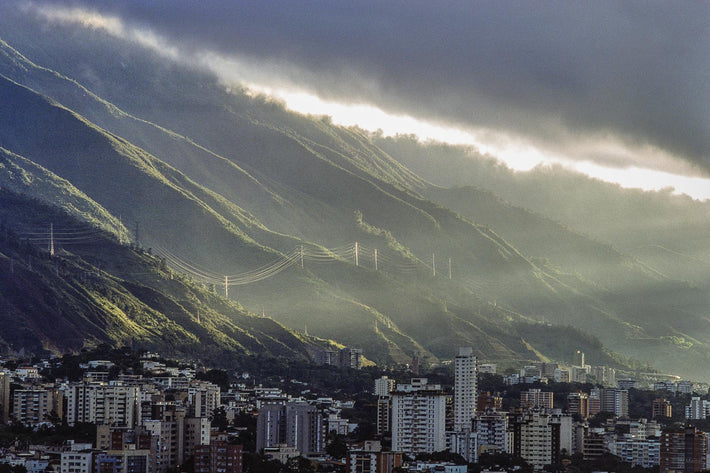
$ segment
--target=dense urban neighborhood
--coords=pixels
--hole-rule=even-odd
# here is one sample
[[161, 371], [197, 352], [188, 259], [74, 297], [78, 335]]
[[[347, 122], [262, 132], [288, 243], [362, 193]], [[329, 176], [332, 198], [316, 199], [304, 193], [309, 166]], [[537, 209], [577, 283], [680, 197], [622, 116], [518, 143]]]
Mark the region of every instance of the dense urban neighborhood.
[[255, 357], [240, 359], [232, 370], [214, 369], [194, 361], [165, 359], [156, 353], [103, 347], [93, 351], [41, 360], [18, 357], [3, 359], [0, 374], [0, 472], [125, 473], [288, 471], [320, 471], [390, 473], [396, 471], [440, 471], [455, 473], [470, 471], [627, 471], [694, 472], [708, 469], [710, 440], [704, 431], [710, 411], [707, 390], [690, 382], [652, 373], [625, 373], [622, 379], [612, 367], [586, 365], [583, 353], [576, 352], [574, 364], [536, 363], [499, 376], [494, 363], [478, 363], [471, 348], [463, 347], [451, 362], [423, 370], [414, 363], [386, 370], [362, 366], [356, 355], [346, 367], [340, 363], [342, 356], [319, 356], [316, 364]]
[[0, 473], [710, 473], [710, 114], [710, 2], [514, 2], [187, 0], [0, 0]]

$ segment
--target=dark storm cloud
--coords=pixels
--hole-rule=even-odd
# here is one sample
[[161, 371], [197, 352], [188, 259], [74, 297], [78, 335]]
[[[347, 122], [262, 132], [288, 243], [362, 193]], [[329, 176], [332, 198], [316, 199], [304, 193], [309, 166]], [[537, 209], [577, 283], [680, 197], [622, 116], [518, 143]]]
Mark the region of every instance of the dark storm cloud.
[[323, 97], [373, 102], [388, 110], [452, 123], [484, 127], [523, 135], [544, 146], [570, 149], [577, 139], [613, 136], [632, 146], [652, 145], [710, 168], [710, 2], [570, 2], [370, 1], [366, 2], [332, 1], [285, 2], [257, 1], [105, 1], [47, 2], [53, 5], [78, 5], [119, 16], [128, 22], [149, 28], [185, 48], [213, 50], [283, 66], [284, 79], [310, 88]]

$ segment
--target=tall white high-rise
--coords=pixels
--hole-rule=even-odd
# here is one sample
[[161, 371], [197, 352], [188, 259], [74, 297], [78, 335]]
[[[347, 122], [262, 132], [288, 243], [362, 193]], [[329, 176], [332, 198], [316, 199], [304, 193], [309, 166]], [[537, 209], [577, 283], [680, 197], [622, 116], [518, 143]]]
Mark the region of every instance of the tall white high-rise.
[[374, 394], [377, 396], [389, 396], [394, 389], [395, 384], [395, 380], [391, 379], [386, 376], [383, 376], [375, 380]]
[[471, 347], [460, 347], [459, 352], [454, 361], [455, 365], [454, 394], [454, 429], [458, 431], [471, 428], [471, 423], [472, 419], [476, 413], [477, 395], [477, 360]]
[[446, 409], [446, 395], [439, 385], [429, 385], [426, 378], [412, 378], [411, 384], [398, 385], [395, 391], [391, 394], [392, 404], [392, 451], [397, 451], [409, 454], [424, 453], [430, 453], [446, 449], [445, 425]]

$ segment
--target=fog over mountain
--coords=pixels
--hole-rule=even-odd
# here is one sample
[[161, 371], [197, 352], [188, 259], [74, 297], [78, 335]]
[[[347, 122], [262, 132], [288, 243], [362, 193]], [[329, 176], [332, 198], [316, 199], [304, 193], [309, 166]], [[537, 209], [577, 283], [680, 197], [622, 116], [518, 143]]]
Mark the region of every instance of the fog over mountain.
[[[409, 363], [416, 355], [426, 366], [452, 357], [457, 346], [471, 345], [478, 356], [511, 367], [534, 360], [569, 362], [579, 348], [592, 364], [659, 370], [707, 380], [710, 357], [710, 235], [709, 204], [665, 190], [650, 192], [629, 189], [553, 166], [518, 173], [474, 147], [422, 142], [414, 135], [397, 136], [337, 125], [330, 118], [295, 113], [263, 92], [269, 88], [301, 88], [337, 100], [362, 100], [385, 109], [472, 128], [493, 140], [523, 140], [554, 153], [575, 149], [574, 159], [593, 149], [616, 149], [617, 156], [593, 155], [597, 163], [650, 166], [699, 175], [707, 154], [707, 134], [691, 132], [708, 125], [701, 103], [708, 86], [695, 81], [705, 58], [700, 52], [702, 6], [694, 5], [658, 24], [665, 6], [652, 4], [646, 11], [599, 2], [583, 12], [572, 6], [529, 12], [493, 3], [455, 4], [442, 11], [423, 3], [374, 3], [358, 7], [307, 1], [298, 11], [264, 3], [205, 3], [119, 2], [25, 2], [0, 6], [0, 264], [18, 271], [3, 273], [0, 304], [14, 331], [0, 335], [0, 350], [76, 350], [104, 340], [228, 357], [259, 352], [302, 358], [325, 346], [360, 346], [368, 359], [384, 364]], [[661, 80], [653, 54], [633, 55], [657, 34], [671, 62], [682, 63], [689, 73], [674, 89]], [[49, 248], [46, 231], [54, 224], [103, 236]], [[38, 328], [48, 317], [72, 335], [69, 344]], [[638, 82], [644, 73], [668, 107], [661, 107]], [[697, 37], [682, 46], [675, 33], [686, 39], [692, 29]]]
[[568, 160], [590, 161], [612, 167], [648, 167], [677, 173], [706, 175], [710, 160], [710, 121], [706, 104], [710, 101], [710, 60], [706, 52], [710, 46], [709, 5], [699, 1], [680, 6], [657, 2], [639, 5], [603, 1], [588, 5], [563, 3], [532, 5], [513, 2], [451, 2], [444, 6], [425, 1], [348, 3], [311, 1], [288, 7], [279, 2], [245, 2], [213, 1], [206, 4], [186, 1], [55, 1], [22, 2], [24, 10], [47, 20], [68, 22], [143, 41], [170, 54], [208, 65], [230, 80], [240, 80], [266, 88], [303, 90], [336, 101], [373, 104], [388, 111], [474, 130], [483, 142], [518, 141]]

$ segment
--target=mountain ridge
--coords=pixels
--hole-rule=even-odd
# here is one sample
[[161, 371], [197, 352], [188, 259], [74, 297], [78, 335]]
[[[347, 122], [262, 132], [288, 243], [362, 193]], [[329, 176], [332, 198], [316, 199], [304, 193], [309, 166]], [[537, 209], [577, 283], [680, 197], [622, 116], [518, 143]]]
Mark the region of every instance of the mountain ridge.
[[[298, 116], [267, 100], [224, 90], [213, 77], [159, 61], [125, 45], [120, 64], [104, 62], [120, 44], [108, 42], [100, 54], [81, 59], [81, 65], [110, 96], [101, 98], [70, 77], [74, 61], [65, 61], [62, 73], [40, 67], [1, 43], [0, 74], [14, 76], [0, 82], [5, 105], [0, 126], [0, 146], [53, 172], [113, 214], [129, 222], [140, 221], [141, 245], [163, 248], [193, 265], [204, 266], [216, 274], [234, 274], [284, 259], [290, 265], [276, 276], [249, 286], [230, 288], [229, 295], [256, 312], [264, 311], [295, 329], [307, 325], [316, 335], [367, 348], [367, 356], [384, 363], [405, 363], [415, 355], [430, 363], [451, 356], [456, 345], [474, 345], [478, 355], [518, 360], [563, 353], [555, 340], [526, 336], [524, 327], [549, 320], [556, 324], [547, 330], [560, 334], [571, 325], [608, 338], [610, 348], [651, 363], [652, 348], [636, 349], [634, 340], [654, 340], [677, 355], [690, 342], [694, 359], [708, 359], [710, 334], [700, 325], [702, 297], [690, 288], [648, 268], [604, 242], [594, 242], [539, 215], [507, 206], [486, 195], [439, 189], [397, 160], [397, 154], [360, 130], [337, 127], [325, 119]], [[661, 295], [671, 290], [688, 297], [689, 304], [674, 309], [659, 297], [646, 304], [643, 299], [652, 288]], [[85, 33], [75, 32], [66, 44], [51, 50], [46, 38], [31, 40], [59, 56]], [[573, 252], [580, 247], [589, 258], [598, 258], [599, 268], [581, 268]], [[665, 310], [677, 316], [678, 324], [650, 330]], [[303, 269], [289, 252], [303, 245], [308, 251]], [[636, 305], [653, 308], [648, 322], [638, 315]], [[453, 260], [453, 278], [449, 280], [444, 269], [449, 257]], [[380, 267], [375, 272], [372, 250], [380, 249]], [[614, 361], [597, 346], [596, 354], [607, 363]], [[68, 56], [76, 59], [87, 46], [87, 41]], [[356, 265], [355, 241], [363, 251]], [[527, 228], [529, 235], [515, 235], [516, 230]], [[615, 282], [630, 282], [621, 291]], [[536, 244], [548, 232], [548, 243]], [[698, 376], [703, 369], [689, 367]]]

